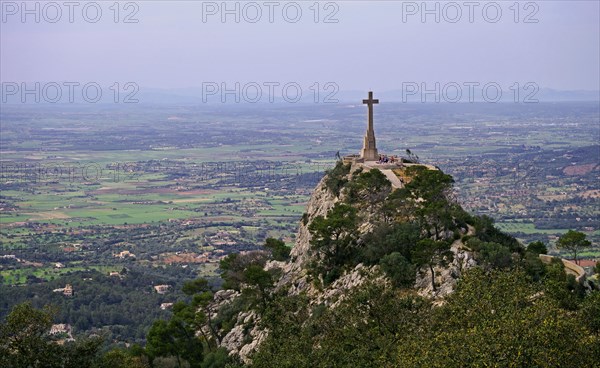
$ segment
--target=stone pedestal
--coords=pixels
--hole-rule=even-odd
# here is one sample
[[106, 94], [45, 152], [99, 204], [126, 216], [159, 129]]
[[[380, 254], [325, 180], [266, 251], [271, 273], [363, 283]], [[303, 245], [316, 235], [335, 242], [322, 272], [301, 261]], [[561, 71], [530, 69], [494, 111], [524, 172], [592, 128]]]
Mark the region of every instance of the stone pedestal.
[[379, 155], [376, 146], [376, 142], [374, 130], [373, 125], [373, 105], [379, 103], [379, 99], [373, 99], [373, 92], [369, 91], [368, 95], [368, 99], [363, 100], [363, 104], [368, 104], [368, 125], [366, 133], [364, 138], [363, 147], [360, 153], [361, 158], [362, 158], [366, 161], [375, 161], [379, 159]]
[[360, 155], [366, 161], [375, 161], [379, 160], [379, 156], [378, 151], [376, 147], [375, 135], [373, 130], [369, 130], [365, 135], [362, 149]]

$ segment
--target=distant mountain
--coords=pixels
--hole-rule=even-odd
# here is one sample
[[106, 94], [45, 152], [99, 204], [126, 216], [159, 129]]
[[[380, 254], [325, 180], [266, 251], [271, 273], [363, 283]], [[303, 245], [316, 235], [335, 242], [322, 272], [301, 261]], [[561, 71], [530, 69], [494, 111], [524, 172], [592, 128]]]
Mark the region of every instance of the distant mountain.
[[[213, 90], [198, 87], [167, 89], [139, 86], [135, 92], [130, 88], [122, 91], [116, 96], [110, 86], [100, 86], [101, 90], [97, 101], [90, 101], [96, 99], [96, 95], [84, 98], [79, 90], [75, 95], [75, 104], [115, 104], [115, 96], [119, 103], [166, 104], [199, 105], [233, 104], [244, 105], [283, 104], [319, 104], [323, 105], [339, 103], [360, 104], [368, 91], [350, 90], [335, 91], [320, 85], [318, 94], [309, 86], [300, 86], [300, 96], [296, 96], [297, 90], [290, 87], [288, 95], [284, 96], [282, 92], [283, 86], [273, 87], [272, 97], [269, 93], [269, 87], [259, 84], [253, 85], [240, 85], [239, 91], [233, 91], [234, 85], [228, 86], [232, 91], [221, 91], [219, 86], [215, 85]], [[414, 84], [405, 88], [383, 91], [375, 91], [375, 98], [379, 98], [383, 102], [414, 103], [437, 103], [502, 102], [506, 103], [521, 102], [579, 102], [600, 101], [600, 91], [576, 90], [567, 91], [544, 88], [535, 91], [532, 87], [526, 88], [521, 84], [518, 95], [506, 86], [502, 86], [501, 98], [495, 101], [496, 91], [493, 87], [488, 90], [488, 98], [484, 98], [481, 87], [470, 91], [468, 86], [457, 84], [444, 88], [444, 84], [440, 85], [440, 92], [422, 93], [419, 85]], [[2, 103], [7, 105], [16, 104], [43, 104], [55, 105], [71, 104], [65, 91], [55, 103], [47, 102], [56, 99], [54, 95], [45, 97], [42, 90], [37, 102], [32, 94], [24, 95], [18, 92], [2, 96]], [[456, 86], [461, 87], [458, 95]], [[260, 87], [259, 95], [255, 86]], [[433, 89], [433, 84], [426, 87]], [[92, 89], [90, 93], [97, 93]]]
[[[190, 87], [192, 88], [168, 89], [140, 88], [139, 97], [141, 103], [180, 103], [187, 104], [204, 103], [211, 104], [222, 103], [221, 92], [213, 94], [207, 93], [203, 94], [202, 87]], [[540, 88], [535, 94], [533, 88], [525, 89], [522, 86], [516, 101], [524, 102], [527, 97], [530, 101], [551, 102], [600, 101], [600, 91], [580, 90], [558, 90], [547, 88]], [[472, 100], [469, 96], [469, 87], [461, 86], [461, 98], [455, 97], [455, 91], [450, 86], [446, 96], [440, 91], [439, 102], [444, 103], [451, 103], [456, 99], [458, 103], [481, 102], [487, 102], [483, 97], [482, 88], [474, 88]], [[417, 92], [413, 94], [405, 92], [401, 89], [377, 92], [375, 97], [387, 102], [421, 103], [421, 93]], [[366, 91], [352, 90], [341, 90], [329, 96], [331, 102], [360, 103], [365, 97]], [[255, 103], [288, 103], [280, 94], [276, 92], [272, 102], [269, 99], [268, 90], [265, 86], [262, 97]], [[502, 97], [499, 102], [515, 103], [515, 93], [511, 90], [507, 89], [502, 91]], [[303, 91], [302, 98], [296, 103], [314, 103], [315, 94], [311, 91]], [[249, 104], [254, 95], [245, 98], [240, 94], [239, 99], [241, 104]], [[235, 97], [232, 93], [224, 97], [227, 104], [235, 103]], [[318, 98], [320, 104], [329, 95], [328, 91], [322, 91]], [[435, 97], [431, 94], [426, 96], [426, 103], [435, 103]], [[493, 95], [488, 100], [493, 100]], [[490, 94], [496, 91], [490, 90]]]

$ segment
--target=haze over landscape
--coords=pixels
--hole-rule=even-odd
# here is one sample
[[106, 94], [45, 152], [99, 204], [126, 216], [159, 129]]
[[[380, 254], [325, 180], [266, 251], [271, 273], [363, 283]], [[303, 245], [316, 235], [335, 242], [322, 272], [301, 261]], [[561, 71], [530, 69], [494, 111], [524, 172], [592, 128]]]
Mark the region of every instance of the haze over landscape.
[[37, 13], [33, 2], [28, 5], [33, 14], [28, 14], [20, 3], [3, 1], [1, 73], [4, 81], [30, 82], [93, 81], [102, 84], [131, 81], [143, 88], [171, 89], [201, 87], [203, 82], [296, 82], [307, 87], [316, 82], [336, 82], [342, 91], [382, 91], [399, 89], [401, 82], [453, 82], [496, 82], [507, 88], [514, 83], [536, 82], [542, 89], [598, 91], [599, 37], [598, 13], [600, 9], [597, 1], [557, 1], [521, 3], [517, 6], [510, 2], [432, 3], [390, 1], [294, 2], [250, 2], [250, 6], [245, 2], [151, 1], [124, 3], [117, 8], [108, 2], [99, 2], [97, 6], [80, 5], [47, 7], [41, 2]]

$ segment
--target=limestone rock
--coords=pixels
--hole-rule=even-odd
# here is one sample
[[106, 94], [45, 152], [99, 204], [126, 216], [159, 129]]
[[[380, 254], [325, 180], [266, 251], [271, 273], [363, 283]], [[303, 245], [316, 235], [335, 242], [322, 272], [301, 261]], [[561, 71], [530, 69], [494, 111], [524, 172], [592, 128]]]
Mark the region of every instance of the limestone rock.
[[[321, 287], [322, 283], [314, 280], [308, 275], [308, 265], [316, 259], [311, 249], [311, 236], [308, 227], [317, 216], [326, 216], [328, 211], [337, 203], [344, 200], [344, 191], [339, 198], [325, 187], [326, 176], [317, 185], [307, 205], [305, 214], [300, 222], [294, 247], [290, 252], [290, 262], [269, 261], [264, 268], [268, 270], [278, 270], [280, 276], [275, 285], [276, 291], [294, 295], [305, 294], [312, 305], [325, 305], [331, 308], [335, 307], [354, 289], [358, 288], [368, 280], [375, 280], [382, 283], [392, 284], [376, 266], [367, 267], [361, 264], [346, 272], [329, 286]], [[476, 265], [473, 255], [464, 245], [461, 240], [457, 240], [450, 246], [455, 257], [448, 267], [435, 267], [437, 290], [433, 291], [429, 269], [418, 272], [415, 288], [420, 295], [433, 299], [435, 304], [443, 304], [443, 298], [453, 291], [463, 271]], [[238, 355], [243, 362], [248, 363], [251, 355], [268, 335], [268, 331], [260, 327], [260, 317], [255, 311], [243, 311], [238, 314], [236, 324], [222, 340], [220, 345], [228, 349], [232, 355]], [[361, 206], [358, 213], [362, 223], [356, 225], [358, 232], [363, 235], [372, 231], [380, 216], [379, 209], [372, 206]], [[238, 297], [239, 293], [232, 291], [220, 291], [215, 294], [215, 311]], [[466, 233], [473, 236], [475, 230], [470, 227]], [[347, 176], [350, 178], [355, 169]], [[440, 234], [450, 236], [453, 234]]]
[[253, 310], [248, 312], [243, 312], [238, 315], [237, 321], [235, 327], [225, 336], [221, 342], [221, 346], [226, 348], [229, 352], [230, 355], [238, 355], [243, 362], [247, 364], [251, 363], [249, 355], [255, 351], [257, 347], [267, 336], [267, 331], [259, 328], [258, 325], [260, 318]]
[[290, 294], [296, 294], [305, 289], [307, 285], [306, 276], [306, 265], [311, 256], [310, 247], [311, 236], [308, 227], [315, 217], [320, 216], [325, 216], [330, 209], [340, 200], [325, 187], [325, 178], [323, 178], [316, 187], [307, 205], [306, 214], [300, 223], [295, 244], [290, 254], [291, 261], [282, 266], [283, 275], [278, 282], [278, 288], [290, 286]]
[[215, 318], [221, 308], [228, 304], [233, 302], [240, 294], [240, 293], [234, 290], [218, 290], [213, 296], [213, 300], [208, 306], [208, 313], [210, 313], [210, 318]]
[[467, 250], [464, 246], [461, 240], [456, 240], [451, 246], [451, 250], [454, 254], [454, 260], [446, 267], [442, 267], [438, 266], [434, 267], [435, 275], [436, 291], [433, 290], [431, 279], [431, 273], [428, 267], [424, 267], [418, 271], [415, 286], [421, 296], [438, 299], [436, 304], [440, 304], [442, 298], [450, 294], [456, 286], [457, 281], [461, 276], [464, 271], [477, 265], [473, 253]]
[[[359, 263], [352, 271], [346, 273], [321, 292], [315, 295], [314, 303], [327, 305], [333, 308], [339, 304], [351, 290], [360, 286], [366, 282], [371, 276], [377, 274], [378, 266], [366, 267]], [[380, 282], [386, 282], [383, 276], [379, 276]]]

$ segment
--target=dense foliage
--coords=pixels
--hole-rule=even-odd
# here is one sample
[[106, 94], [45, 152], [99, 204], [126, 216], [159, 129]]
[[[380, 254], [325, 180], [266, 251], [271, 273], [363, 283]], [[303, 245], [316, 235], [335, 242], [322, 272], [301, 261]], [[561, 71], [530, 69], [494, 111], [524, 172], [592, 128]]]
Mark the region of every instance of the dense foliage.
[[346, 176], [350, 170], [350, 164], [345, 164], [341, 161], [338, 161], [333, 169], [327, 171], [327, 175], [325, 180], [325, 184], [328, 189], [338, 196], [340, 191], [347, 182]]
[[[299, 303], [300, 298], [296, 298], [296, 304], [285, 304], [285, 311], [279, 304], [272, 307], [278, 311], [269, 315], [273, 317], [267, 325], [272, 333], [252, 360], [254, 367], [431, 367], [500, 366], [504, 367], [579, 366], [597, 366], [600, 353], [600, 337], [598, 327], [599, 292], [592, 293], [577, 302], [578, 308], [574, 312], [563, 309], [559, 299], [547, 292], [553, 282], [561, 283], [560, 279], [549, 278], [542, 282], [534, 282], [525, 272], [514, 270], [487, 270], [476, 268], [464, 274], [456, 290], [441, 307], [435, 307], [414, 292], [386, 287], [379, 283], [373, 282], [354, 291], [338, 308], [329, 308]], [[568, 290], [565, 282], [560, 285]]]
[[32, 307], [30, 303], [24, 303], [16, 306], [7, 317], [5, 322], [0, 325], [0, 366], [16, 368], [51, 368], [55, 367], [68, 368], [91, 367], [94, 362], [98, 360], [99, 350], [102, 340], [98, 338], [81, 340], [76, 342], [67, 343], [63, 345], [57, 344], [49, 333], [54, 313], [51, 309], [38, 310]]
[[[35, 283], [26, 287], [13, 287], [0, 285], [0, 315], [7, 316], [11, 306], [27, 301], [31, 302], [33, 307], [40, 308], [46, 305], [53, 305], [58, 310], [54, 320], [72, 325], [75, 334], [80, 334], [86, 331], [106, 334], [107, 339], [139, 343], [143, 342], [148, 329], [154, 320], [167, 317], [171, 312], [159, 309], [162, 303], [173, 302], [184, 295], [179, 291], [182, 281], [170, 275], [170, 268], [155, 269], [154, 273], [133, 269], [123, 269], [118, 275], [112, 276], [93, 270], [74, 272], [45, 283]], [[168, 294], [157, 294], [151, 286], [162, 283], [172, 286]], [[54, 289], [64, 288], [67, 283], [73, 286], [74, 297], [68, 297], [59, 292], [53, 292]]]
[[[355, 172], [349, 177], [349, 167], [339, 164], [325, 181], [326, 188], [340, 199], [325, 216], [318, 216], [305, 224], [312, 235], [311, 248], [313, 258], [308, 271], [318, 286], [327, 286], [360, 263], [375, 267], [365, 283], [342, 297], [336, 306], [321, 304], [303, 293], [292, 295], [275, 287], [280, 271], [276, 268], [264, 268], [268, 261], [286, 261], [290, 251], [281, 240], [267, 239], [263, 250], [228, 255], [220, 263], [222, 287], [236, 297], [216, 308], [212, 303], [216, 286], [203, 278], [183, 283], [181, 300], [174, 303], [170, 317], [156, 320], [146, 334], [147, 346], [101, 352], [102, 338], [83, 339], [60, 346], [48, 332], [53, 316], [49, 310], [38, 310], [27, 304], [17, 305], [0, 327], [0, 365], [15, 367], [179, 367], [241, 367], [241, 362], [220, 346], [228, 332], [241, 326], [245, 331], [257, 327], [270, 333], [252, 356], [251, 367], [480, 367], [597, 366], [600, 353], [600, 292], [588, 290], [572, 276], [566, 274], [561, 261], [544, 266], [537, 255], [548, 251], [543, 243], [532, 243], [526, 249], [514, 239], [495, 228], [492, 218], [469, 216], [452, 198], [452, 178], [438, 170], [410, 167], [404, 173], [406, 181], [403, 188], [392, 191], [389, 181], [377, 170]], [[453, 246], [461, 246], [473, 252], [479, 266], [463, 272], [455, 291], [441, 302], [422, 297], [413, 288], [417, 272], [430, 272], [433, 291], [437, 288], [434, 268], [447, 266], [454, 258]], [[563, 243], [585, 247], [585, 238], [571, 235], [564, 238]], [[123, 276], [110, 281], [115, 289], [132, 274], [124, 269]], [[366, 220], [370, 225], [368, 231], [358, 231]], [[112, 301], [108, 291], [99, 301]]]
[[[495, 228], [489, 219], [472, 218], [453, 199], [452, 190], [453, 178], [439, 170], [431, 170], [423, 166], [410, 166], [404, 169], [402, 175], [406, 180], [404, 187], [393, 191], [390, 182], [380, 170], [363, 171], [359, 169], [349, 177], [341, 176], [347, 169], [340, 163], [325, 181], [327, 188], [341, 199], [329, 211], [326, 216], [318, 216], [307, 226], [312, 236], [311, 245], [316, 257], [310, 268], [311, 273], [328, 286], [347, 270], [361, 263], [368, 265], [379, 264], [389, 277], [398, 285], [411, 286], [416, 276], [415, 270], [425, 267], [432, 275], [432, 288], [436, 289], [434, 268], [452, 262], [453, 254], [450, 250], [452, 242], [468, 231], [469, 223], [479, 228], [482, 236], [502, 242], [499, 250], [510, 255], [510, 251], [519, 250], [519, 246], [513, 238], [504, 235]], [[360, 235], [357, 229], [366, 218], [375, 230]], [[333, 188], [326, 184], [335, 179], [337, 185]]]
[[[317, 216], [308, 227], [312, 235], [311, 247], [316, 257], [310, 270], [327, 285], [359, 263], [379, 265], [394, 287], [375, 281], [356, 290], [336, 308], [308, 304], [304, 297], [276, 296], [263, 312], [263, 324], [271, 333], [253, 358], [253, 367], [399, 366], [403, 367], [522, 366], [594, 365], [599, 352], [598, 319], [598, 292], [588, 293], [573, 277], [565, 275], [561, 261], [545, 267], [537, 255], [548, 251], [543, 243], [534, 242], [526, 250], [512, 237], [497, 229], [491, 218], [470, 216], [452, 200], [452, 178], [440, 171], [414, 167], [405, 171], [410, 180], [403, 188], [391, 192], [389, 183], [378, 170], [355, 172], [348, 181], [338, 177], [333, 194], [341, 198], [325, 216]], [[474, 252], [481, 267], [469, 271], [462, 277], [457, 289], [441, 307], [435, 307], [412, 290], [417, 269], [428, 269], [432, 276], [432, 286], [435, 291], [434, 267], [446, 265], [454, 259], [450, 247], [455, 240]], [[357, 229], [366, 215], [374, 230], [361, 234]]]

